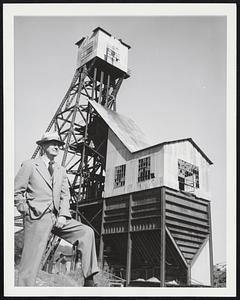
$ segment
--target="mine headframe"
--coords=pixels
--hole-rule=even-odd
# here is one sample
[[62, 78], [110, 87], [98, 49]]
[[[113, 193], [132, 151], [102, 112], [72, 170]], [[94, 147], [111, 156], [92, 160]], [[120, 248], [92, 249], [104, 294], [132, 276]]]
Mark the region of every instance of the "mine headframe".
[[[129, 73], [127, 67], [127, 57], [129, 46], [124, 43], [119, 39], [116, 39], [104, 30], [98, 27], [94, 30], [91, 37], [86, 37], [77, 42], [78, 52], [77, 66], [71, 84], [52, 119], [46, 131], [55, 130], [58, 132], [61, 139], [65, 144], [62, 149], [61, 158], [61, 164], [66, 168], [70, 184], [71, 200], [70, 199], [71, 208], [75, 213], [76, 220], [79, 216], [79, 204], [85, 202], [96, 201], [102, 198], [102, 194], [104, 189], [104, 184], [106, 157], [106, 149], [108, 133], [108, 128], [106, 124], [92, 107], [91, 102], [94, 101], [111, 110], [116, 110], [116, 98], [121, 85], [124, 79], [129, 77]], [[33, 154], [32, 158], [36, 157], [39, 152], [40, 148], [38, 147]]]

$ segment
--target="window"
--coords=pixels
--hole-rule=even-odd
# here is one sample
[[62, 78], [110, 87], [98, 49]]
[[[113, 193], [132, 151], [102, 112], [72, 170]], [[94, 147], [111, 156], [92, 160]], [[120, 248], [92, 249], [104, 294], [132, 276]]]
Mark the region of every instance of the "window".
[[179, 190], [185, 191], [188, 192], [193, 192], [196, 190], [195, 189], [199, 188], [199, 169], [198, 167], [191, 164], [180, 159], [178, 161], [178, 174]]
[[138, 174], [138, 182], [139, 182], [147, 180], [151, 178], [150, 169], [150, 157], [145, 157], [147, 158], [139, 159]]
[[115, 168], [115, 173], [114, 184], [114, 188], [121, 187], [125, 185], [125, 179], [126, 165], [121, 165], [116, 167]]
[[107, 45], [106, 52], [105, 56], [104, 56], [106, 61], [112, 63], [113, 65], [115, 61], [119, 61], [120, 59], [119, 49], [118, 48], [113, 46], [114, 45]]
[[93, 51], [93, 45], [94, 47], [93, 42], [92, 40], [90, 43], [85, 46], [84, 47], [82, 51], [81, 58], [83, 60], [87, 58]]

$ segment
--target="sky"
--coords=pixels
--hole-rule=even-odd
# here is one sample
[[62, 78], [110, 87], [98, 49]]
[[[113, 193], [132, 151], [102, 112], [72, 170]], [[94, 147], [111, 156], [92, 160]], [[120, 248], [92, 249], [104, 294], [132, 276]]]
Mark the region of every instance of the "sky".
[[15, 155], [14, 160], [15, 174], [23, 161], [31, 157], [36, 147], [36, 142], [43, 134], [57, 109], [69, 86], [76, 68], [77, 54], [77, 47], [75, 43], [83, 37], [91, 34], [93, 29], [99, 26], [131, 46], [129, 53], [129, 67], [131, 71], [131, 77], [123, 81], [117, 98], [117, 112], [132, 118], [149, 137], [154, 144], [170, 140], [191, 137], [210, 159], [214, 164], [211, 168], [211, 180], [210, 184], [212, 193], [211, 203], [213, 232], [213, 247], [214, 263], [226, 262], [226, 28], [226, 18], [222, 16], [198, 16], [116, 17], [39, 17], [18, 17], [14, 21], [14, 145]]

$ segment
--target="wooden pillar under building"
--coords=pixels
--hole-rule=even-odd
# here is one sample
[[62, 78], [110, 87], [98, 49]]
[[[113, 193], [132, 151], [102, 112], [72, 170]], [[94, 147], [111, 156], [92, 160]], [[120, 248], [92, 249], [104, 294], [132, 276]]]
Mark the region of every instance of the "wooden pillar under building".
[[103, 241], [104, 228], [103, 223], [104, 225], [105, 209], [106, 205], [105, 201], [107, 200], [103, 199], [102, 209], [102, 213], [101, 230], [100, 237], [99, 254], [98, 258], [99, 264], [100, 271], [101, 270], [103, 270], [104, 262], [104, 239]]
[[187, 272], [187, 283], [186, 281], [187, 285], [187, 286], [191, 286], [191, 265], [188, 265]]
[[101, 105], [102, 103], [102, 95], [103, 87], [104, 73], [102, 70], [100, 73], [100, 82], [99, 97], [99, 101], [98, 101]]
[[210, 203], [208, 203], [208, 208], [209, 224], [209, 254], [210, 270], [210, 283], [212, 288], [214, 285], [213, 266], [214, 268], [213, 263], [213, 251], [212, 234], [211, 211]]
[[161, 205], [161, 225], [160, 244], [160, 286], [163, 287], [165, 286], [165, 269], [166, 251], [166, 242], [165, 217], [165, 189], [163, 186], [161, 189], [161, 199], [160, 197]]
[[128, 286], [131, 280], [131, 267], [132, 251], [132, 247], [131, 230], [131, 226], [132, 204], [132, 194], [130, 194], [129, 197], [129, 207], [128, 224], [127, 242], [127, 257], [126, 274], [126, 283]]

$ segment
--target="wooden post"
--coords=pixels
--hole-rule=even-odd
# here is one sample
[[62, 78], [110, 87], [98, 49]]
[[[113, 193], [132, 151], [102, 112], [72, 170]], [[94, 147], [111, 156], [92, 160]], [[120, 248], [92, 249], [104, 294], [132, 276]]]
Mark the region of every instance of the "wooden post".
[[94, 67], [94, 73], [93, 82], [92, 91], [91, 100], [94, 100], [94, 96], [95, 97], [97, 96], [93, 94], [96, 92], [96, 81], [97, 73], [97, 69], [98, 68]]
[[126, 283], [128, 286], [131, 280], [131, 265], [132, 247], [131, 230], [131, 216], [132, 210], [131, 212], [132, 204], [132, 194], [130, 194], [129, 197], [129, 208], [128, 221], [128, 225], [127, 242], [127, 258], [126, 275]]
[[99, 266], [100, 270], [103, 270], [104, 262], [104, 242], [103, 238], [104, 230], [104, 221], [106, 205], [105, 201], [107, 200], [103, 199], [102, 210], [102, 217], [101, 228], [100, 237], [99, 254], [99, 259], [98, 257], [99, 262]]
[[209, 223], [209, 253], [210, 269], [210, 283], [212, 288], [214, 285], [213, 268], [213, 250], [212, 235], [212, 231], [211, 214], [211, 210], [210, 203], [209, 201], [208, 207]]
[[161, 204], [161, 227], [160, 246], [160, 286], [163, 287], [165, 286], [165, 263], [166, 249], [166, 245], [165, 226], [165, 189], [163, 186], [161, 189], [161, 200], [160, 198]]
[[187, 275], [187, 286], [190, 286], [191, 284], [191, 265], [188, 264]]
[[102, 104], [102, 95], [103, 85], [104, 73], [102, 70], [100, 73], [100, 84], [99, 97], [99, 101], [98, 102]]
[[108, 107], [108, 100], [109, 94], [110, 80], [110, 76], [108, 73], [107, 78], [107, 83], [106, 94], [106, 98], [105, 107]]

